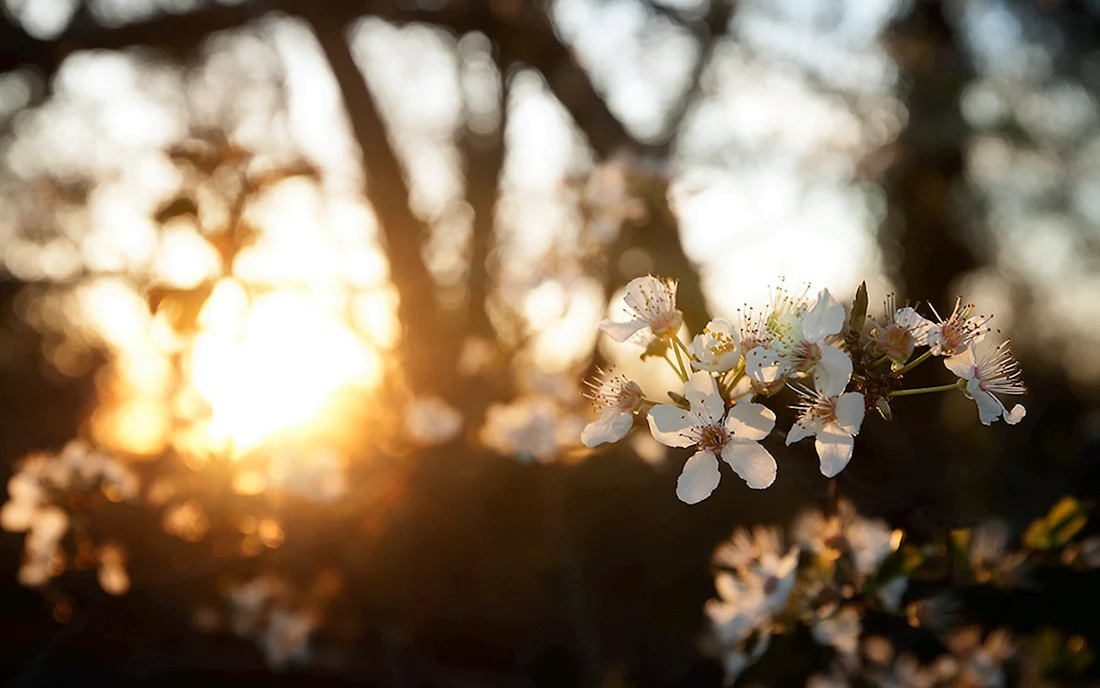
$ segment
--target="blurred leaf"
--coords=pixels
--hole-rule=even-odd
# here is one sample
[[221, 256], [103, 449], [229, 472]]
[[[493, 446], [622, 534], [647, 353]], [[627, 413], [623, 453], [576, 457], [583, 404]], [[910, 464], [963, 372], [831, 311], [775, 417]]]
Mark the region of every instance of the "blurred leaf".
[[1063, 546], [1086, 525], [1088, 517], [1084, 506], [1075, 498], [1066, 496], [1053, 506], [1046, 516], [1033, 522], [1025, 533], [1024, 542], [1027, 547], [1038, 550], [1045, 550]]

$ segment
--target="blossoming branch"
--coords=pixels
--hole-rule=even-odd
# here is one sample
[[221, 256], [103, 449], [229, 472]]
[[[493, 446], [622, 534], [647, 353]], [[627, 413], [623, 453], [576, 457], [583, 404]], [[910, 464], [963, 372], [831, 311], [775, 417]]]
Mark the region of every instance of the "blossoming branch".
[[[669, 447], [695, 447], [678, 479], [676, 495], [690, 505], [709, 497], [720, 481], [719, 457], [753, 489], [768, 488], [775, 480], [778, 465], [769, 451], [759, 443], [774, 430], [776, 415], [763, 402], [790, 388], [798, 417], [785, 436], [788, 445], [813, 436], [822, 474], [832, 479], [847, 466], [866, 414], [873, 409], [889, 421], [894, 398], [918, 394], [959, 391], [976, 402], [980, 421], [987, 426], [1001, 418], [1016, 425], [1026, 415], [1023, 405], [1006, 406], [1002, 398], [1027, 392], [1007, 340], [995, 341], [987, 316], [975, 314], [973, 305], [958, 301], [946, 319], [932, 309], [930, 320], [908, 305], [898, 308], [890, 297], [880, 318], [867, 316], [867, 286], [861, 284], [850, 307], [845, 307], [825, 288], [811, 298], [808, 287], [798, 294], [778, 287], [769, 306], [761, 311], [745, 308], [734, 323], [717, 317], [691, 340], [681, 339], [683, 316], [676, 304], [676, 282], [646, 275], [628, 283], [625, 297], [627, 320], [601, 322], [599, 328], [620, 343], [635, 340], [647, 347], [644, 356], [661, 356], [682, 380], [683, 388], [666, 392], [671, 403], [646, 398], [638, 384], [613, 371], [603, 371], [589, 386], [600, 416], [584, 429], [581, 440], [589, 447], [621, 440], [630, 432], [636, 417], [644, 416], [654, 439]], [[905, 387], [905, 375], [932, 357], [941, 357], [947, 370], [958, 378], [952, 383], [926, 388]]]

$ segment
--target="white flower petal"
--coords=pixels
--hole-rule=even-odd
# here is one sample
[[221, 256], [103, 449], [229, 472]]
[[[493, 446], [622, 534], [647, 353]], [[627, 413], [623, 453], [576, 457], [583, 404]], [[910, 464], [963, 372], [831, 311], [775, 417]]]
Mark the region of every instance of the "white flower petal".
[[597, 420], [586, 425], [581, 435], [582, 442], [589, 448], [595, 447], [603, 443], [613, 443], [622, 439], [627, 435], [633, 424], [633, 414], [614, 408], [607, 408], [602, 412]]
[[780, 355], [776, 352], [758, 345], [746, 353], [746, 373], [754, 382], [761, 386], [766, 386], [778, 380], [782, 375], [784, 371]]
[[685, 431], [693, 426], [693, 420], [688, 412], [676, 406], [668, 404], [659, 404], [650, 409], [648, 416], [648, 421], [653, 437], [666, 446], [677, 447], [686, 447], [695, 445], [697, 440], [691, 439]]
[[646, 327], [646, 323], [641, 320], [632, 320], [624, 322], [614, 322], [610, 320], [604, 320], [598, 325], [599, 329], [607, 334], [620, 343], [625, 342], [636, 333]]
[[729, 394], [731, 401], [738, 403], [745, 401], [750, 401], [754, 393], [751, 380], [747, 375], [742, 375], [732, 389]]
[[976, 370], [976, 362], [972, 348], [968, 347], [967, 349], [955, 355], [947, 357], [943, 360], [945, 367], [958, 377], [963, 379], [970, 380], [974, 378]]
[[929, 320], [918, 314], [914, 308], [908, 306], [897, 310], [894, 316], [894, 322], [906, 329], [913, 335], [915, 346], [927, 346], [930, 331], [934, 324]]
[[842, 429], [853, 437], [858, 434], [865, 415], [865, 400], [862, 393], [850, 392], [841, 395], [836, 401], [836, 417]]
[[688, 504], [695, 504], [705, 499], [712, 493], [719, 483], [720, 477], [717, 460], [713, 453], [704, 450], [698, 452], [688, 459], [677, 482], [676, 494], [680, 500]]
[[826, 397], [836, 397], [842, 393], [850, 380], [853, 369], [852, 361], [848, 355], [836, 347], [821, 344], [820, 349], [821, 357], [814, 369], [815, 388]]
[[978, 380], [974, 379], [968, 381], [967, 386], [967, 392], [976, 403], [978, 407], [980, 422], [984, 425], [990, 425], [1004, 414], [1006, 410], [1003, 405], [996, 397], [982, 389]]
[[725, 427], [737, 437], [750, 440], [759, 441], [767, 437], [775, 425], [775, 414], [768, 408], [760, 404], [749, 402], [742, 402], [732, 407], [728, 412]]
[[800, 417], [792, 426], [786, 439], [786, 445], [788, 446], [805, 438], [816, 434], [819, 429], [819, 427], [804, 420]]
[[1020, 422], [1026, 415], [1026, 410], [1024, 406], [1020, 404], [1016, 404], [1009, 412], [1005, 413], [1004, 418], [1005, 422], [1011, 425], [1014, 425]]
[[729, 440], [722, 452], [722, 457], [747, 484], [752, 489], [764, 489], [773, 484], [777, 471], [777, 465], [771, 454], [761, 445], [751, 440], [734, 437]]
[[847, 433], [838, 425], [834, 423], [828, 423], [818, 432], [815, 444], [820, 461], [820, 471], [827, 478], [835, 477], [847, 466], [853, 453], [854, 441], [852, 436]]
[[844, 306], [834, 299], [827, 289], [823, 289], [819, 294], [815, 305], [802, 314], [802, 329], [805, 340], [811, 342], [820, 342], [827, 336], [839, 333], [844, 324], [845, 316]]
[[693, 373], [684, 385], [683, 390], [683, 395], [688, 401], [692, 411], [706, 424], [714, 424], [720, 422], [725, 412], [725, 403], [720, 394], [716, 383], [712, 375], [704, 370]]

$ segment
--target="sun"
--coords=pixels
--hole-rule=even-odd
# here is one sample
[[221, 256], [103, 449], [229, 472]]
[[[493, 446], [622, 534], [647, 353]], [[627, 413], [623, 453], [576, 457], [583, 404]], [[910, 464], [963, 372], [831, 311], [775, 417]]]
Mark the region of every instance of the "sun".
[[233, 455], [243, 454], [271, 438], [309, 429], [325, 422], [324, 414], [341, 391], [349, 387], [374, 388], [382, 376], [382, 362], [378, 353], [336, 315], [316, 302], [308, 292], [286, 290], [270, 292], [250, 299], [241, 283], [228, 278], [218, 284], [200, 315], [200, 332], [195, 336], [185, 363], [185, 377], [211, 412], [203, 427], [211, 448], [228, 450]]

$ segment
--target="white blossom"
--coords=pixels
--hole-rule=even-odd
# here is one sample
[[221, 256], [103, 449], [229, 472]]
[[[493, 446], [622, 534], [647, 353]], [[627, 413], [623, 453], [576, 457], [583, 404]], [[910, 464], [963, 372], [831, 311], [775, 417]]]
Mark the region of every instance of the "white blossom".
[[965, 394], [977, 403], [981, 423], [988, 426], [1002, 416], [1006, 423], [1014, 425], [1022, 420], [1026, 413], [1024, 406], [1017, 403], [1010, 411], [996, 395], [1020, 395], [1026, 393], [1026, 388], [1022, 381], [1019, 366], [1011, 351], [1007, 340], [994, 347], [986, 338], [982, 339], [958, 353], [945, 359], [944, 364], [953, 373], [966, 382]]
[[604, 443], [617, 442], [627, 435], [633, 424], [634, 414], [642, 409], [645, 404], [644, 394], [638, 384], [621, 375], [601, 371], [594, 383], [587, 383], [592, 390], [588, 395], [601, 409], [598, 419], [586, 425], [581, 435], [582, 442], [588, 447], [594, 447]]
[[724, 372], [735, 368], [741, 360], [740, 339], [740, 334], [729, 322], [720, 317], [710, 321], [701, 333], [695, 337], [692, 343], [692, 352], [695, 358], [693, 362], [694, 368], [715, 372]]
[[927, 329], [927, 344], [935, 356], [954, 356], [964, 352], [989, 329], [986, 326], [990, 318], [982, 315], [972, 315], [975, 308], [974, 304], [963, 305], [960, 297], [956, 301], [951, 315], [945, 320], [936, 314], [938, 322], [931, 324]]
[[683, 322], [682, 312], [676, 308], [676, 282], [672, 280], [662, 280], [652, 276], [646, 276], [632, 279], [627, 285], [624, 299], [628, 307], [629, 320], [624, 322], [602, 321], [598, 327], [618, 342], [624, 342], [639, 331], [648, 328], [656, 337], [668, 337], [675, 336]]
[[544, 463], [550, 462], [559, 456], [564, 449], [575, 445], [582, 430], [579, 418], [573, 414], [563, 412], [553, 400], [544, 396], [531, 395], [519, 398], [507, 404], [493, 404], [487, 409], [485, 423], [480, 432], [480, 438], [485, 445], [503, 454], [514, 456], [522, 462], [537, 461]]
[[[840, 392], [835, 387], [828, 392], [816, 391], [800, 388], [794, 388], [803, 400], [796, 408], [800, 411], [799, 417], [789, 432], [786, 441], [787, 446], [810, 436], [815, 436], [815, 446], [819, 456], [821, 473], [830, 479], [841, 472], [850, 461], [854, 446], [854, 437], [858, 435], [865, 413], [864, 396], [857, 392]], [[848, 383], [846, 379], [840, 389]]]
[[877, 349], [887, 356], [897, 365], [903, 364], [910, 358], [916, 346], [927, 346], [930, 330], [936, 325], [917, 313], [915, 309], [907, 306], [899, 309], [893, 309], [893, 300], [892, 295], [887, 302], [887, 313], [886, 322], [872, 331], [871, 338]]
[[717, 486], [720, 478], [717, 459], [719, 454], [751, 488], [762, 489], [772, 485], [776, 475], [776, 462], [769, 452], [758, 443], [771, 432], [775, 422], [774, 413], [762, 405], [750, 402], [741, 402], [727, 410], [714, 379], [708, 372], [700, 371], [693, 374], [683, 386], [683, 395], [689, 403], [689, 410], [664, 403], [651, 409], [648, 416], [649, 424], [654, 437], [667, 446], [678, 447], [698, 446], [699, 450], [686, 462], [677, 484], [677, 496], [686, 503], [694, 504], [709, 496]]

